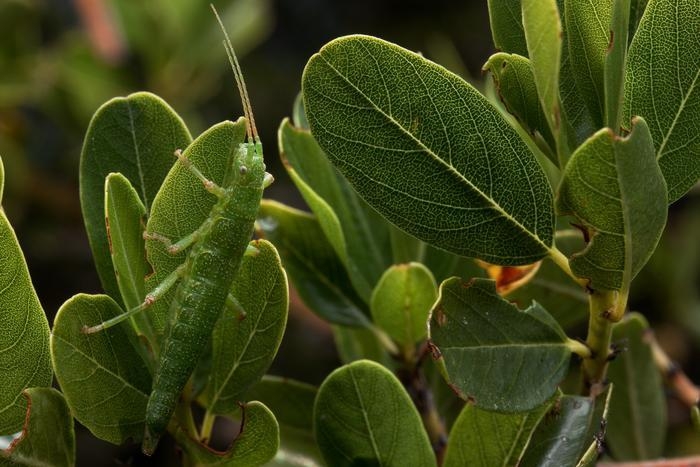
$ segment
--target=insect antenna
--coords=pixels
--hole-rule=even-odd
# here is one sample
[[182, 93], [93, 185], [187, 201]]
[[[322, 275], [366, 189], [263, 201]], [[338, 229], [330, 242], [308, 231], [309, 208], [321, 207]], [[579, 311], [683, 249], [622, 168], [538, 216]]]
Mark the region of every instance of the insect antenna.
[[210, 3], [210, 6], [224, 35], [225, 39], [223, 42], [236, 82], [240, 94], [244, 112], [247, 122], [247, 133], [249, 142], [255, 142], [259, 139], [256, 127], [251, 104], [240, 65], [229, 37], [222, 21], [214, 5]]

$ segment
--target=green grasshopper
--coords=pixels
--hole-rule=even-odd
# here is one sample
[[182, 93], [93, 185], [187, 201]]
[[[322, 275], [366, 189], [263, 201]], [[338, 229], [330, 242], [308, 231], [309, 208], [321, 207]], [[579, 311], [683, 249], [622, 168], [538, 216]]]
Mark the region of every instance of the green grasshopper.
[[230, 289], [246, 252], [255, 252], [249, 245], [263, 191], [274, 179], [265, 170], [262, 147], [255, 125], [251, 105], [239, 63], [219, 15], [211, 6], [225, 36], [224, 44], [242, 100], [247, 126], [247, 142], [241, 144], [232, 158], [221, 187], [206, 178], [178, 149], [175, 153], [179, 162], [201, 180], [206, 190], [218, 197], [208, 217], [195, 232], [174, 243], [157, 233], [144, 233], [144, 238], [162, 241], [167, 245], [169, 253], [175, 254], [189, 248], [189, 253], [184, 263], [148, 294], [140, 305], [114, 318], [92, 327], [85, 327], [82, 332], [93, 333], [108, 328], [149, 307], [179, 282], [170, 309], [171, 320], [162, 347], [150, 396], [147, 405], [145, 421], [146, 425], [142, 449], [147, 455], [152, 454], [169, 423], [180, 395], [207, 345], [215, 325], [226, 303]]

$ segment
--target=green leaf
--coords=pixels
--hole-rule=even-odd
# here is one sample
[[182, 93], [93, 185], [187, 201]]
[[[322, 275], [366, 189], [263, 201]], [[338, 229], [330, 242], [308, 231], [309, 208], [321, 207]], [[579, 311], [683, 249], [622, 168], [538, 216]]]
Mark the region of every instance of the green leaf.
[[646, 334], [649, 330], [649, 325], [642, 315], [633, 312], [621, 322], [616, 324], [613, 329], [612, 341], [620, 343], [626, 348], [609, 366], [608, 377], [616, 386], [611, 401], [611, 409], [607, 431], [608, 446], [616, 460], [640, 460], [655, 459], [662, 456], [666, 432], [666, 403], [663, 382], [654, 361], [651, 348], [646, 338]]
[[24, 396], [27, 400], [28, 413], [21, 435], [5, 450], [0, 449], [0, 465], [18, 465], [37, 466], [42, 465], [60, 467], [72, 467], [75, 463], [75, 441], [72, 416], [62, 394], [55, 389], [48, 388], [30, 388], [24, 391]]
[[494, 107], [472, 87], [454, 74], [414, 53], [380, 39], [364, 36], [348, 36], [329, 42], [306, 65], [302, 83], [307, 114], [313, 135], [333, 163], [367, 202], [395, 225], [427, 243], [463, 256], [477, 257], [493, 263], [514, 265], [530, 263], [547, 255], [552, 241], [553, 218], [550, 189], [546, 177], [527, 145]]
[[555, 404], [536, 429], [520, 465], [524, 467], [548, 467], [575, 466], [584, 454], [593, 440], [593, 434], [598, 432], [601, 428], [601, 423], [606, 402], [604, 396], [599, 397], [598, 401], [594, 404], [593, 400], [587, 397], [563, 395]]
[[613, 0], [610, 30], [610, 42], [607, 47], [604, 70], [605, 106], [604, 122], [606, 126], [618, 132], [621, 126], [622, 110], [624, 91], [625, 64], [628, 44], [628, 32], [630, 24], [630, 0]]
[[[114, 270], [122, 299], [126, 309], [133, 309], [142, 303], [146, 293], [145, 288], [145, 278], [150, 269], [146, 261], [145, 247], [142, 234], [144, 229], [146, 210], [136, 191], [126, 177], [119, 173], [110, 173], [105, 180], [105, 212], [107, 231]], [[150, 338], [154, 337], [151, 322], [151, 313], [145, 312], [132, 316], [132, 321], [140, 332]]]
[[294, 459], [301, 465], [322, 465], [322, 458], [313, 436], [313, 407], [318, 389], [310, 385], [286, 378], [267, 375], [246, 393], [246, 399], [262, 401], [275, 415], [280, 427], [280, 448], [276, 456], [278, 463], [273, 465], [282, 465], [283, 459], [288, 459], [291, 466]]
[[691, 409], [691, 418], [693, 426], [695, 430], [700, 432], [700, 408], [697, 406], [693, 406]]
[[429, 323], [429, 330], [434, 354], [440, 356], [439, 363], [448, 382], [463, 399], [472, 401], [480, 408], [504, 412], [528, 411], [541, 404], [553, 395], [557, 386], [566, 374], [571, 353], [567, 345], [567, 337], [553, 318], [536, 302], [523, 312], [498, 295], [493, 280], [476, 279], [466, 282], [452, 277], [441, 284], [438, 301], [433, 308]]
[[[153, 201], [146, 229], [148, 233], [157, 233], [175, 242], [194, 232], [210, 214], [211, 208], [216, 203], [216, 197], [206, 191], [201, 181], [194, 176], [190, 170], [177, 163], [171, 169]], [[245, 140], [245, 121], [242, 117], [236, 122], [226, 121], [216, 124], [197, 137], [183, 153], [208, 179], [220, 184], [231, 156]], [[185, 261], [188, 251], [184, 251], [174, 255], [168, 252], [164, 243], [150, 238], [146, 243], [147, 258], [155, 273], [146, 280], [146, 289], [150, 290], [159, 284], [172, 272]], [[172, 298], [176, 288], [175, 286], [164, 298], [154, 303], [148, 310], [159, 332], [164, 328]]]
[[423, 265], [419, 263], [407, 263], [393, 266], [386, 270], [377, 284], [372, 294], [370, 307], [374, 323], [383, 330], [395, 341], [399, 344], [412, 350], [415, 344], [424, 339], [427, 333], [427, 319], [431, 308], [437, 297], [437, 286], [431, 272]]
[[196, 462], [200, 466], [255, 467], [264, 465], [273, 458], [279, 446], [279, 427], [273, 414], [262, 402], [252, 401], [241, 406], [241, 430], [228, 450], [224, 452], [216, 451], [190, 438], [180, 429], [174, 434], [179, 444]]
[[391, 263], [391, 251], [388, 247], [389, 243], [389, 231], [385, 221], [359, 198], [350, 185], [331, 164], [308, 129], [296, 128], [285, 118], [279, 129], [279, 147], [281, 156], [290, 177], [315, 215], [323, 232], [345, 266], [355, 288], [364, 300], [368, 301], [373, 288], [387, 265]]
[[559, 141], [564, 140], [561, 128], [561, 114], [559, 92], [559, 78], [562, 53], [562, 27], [556, 0], [522, 0], [522, 19], [528, 50], [528, 55], [532, 66], [535, 83], [543, 110], [551, 131], [557, 143], [557, 149], [560, 159], [559, 166], [563, 167], [566, 161], [562, 157]]
[[2, 157], [0, 157], [0, 202], [2, 202], [3, 193], [4, 189], [4, 166], [2, 161]]
[[467, 404], [461, 412], [450, 433], [448, 445], [445, 454], [444, 467], [481, 466], [486, 467], [497, 466], [518, 466], [527, 446], [535, 429], [546, 413], [551, 409], [552, 400], [528, 412], [507, 414], [486, 411], [478, 408], [472, 404]]
[[512, 53], [527, 57], [527, 47], [522, 23], [521, 0], [488, 0], [488, 7], [491, 30], [494, 44], [498, 50], [508, 53]]
[[667, 183], [670, 202], [674, 202], [686, 193], [700, 178], [700, 74], [700, 5], [700, 0], [679, 0], [670, 2], [665, 0], [650, 0], [629, 49], [625, 87], [624, 121], [627, 126], [634, 116], [642, 116], [649, 124], [656, 151], [656, 156]]
[[369, 320], [365, 314], [366, 306], [351, 285], [346, 270], [334, 250], [328, 242], [315, 217], [309, 214], [270, 200], [263, 200], [260, 207], [258, 223], [263, 236], [275, 244], [291, 280], [304, 303], [316, 314], [329, 322], [346, 326], [365, 326], [369, 324]]
[[135, 441], [141, 440], [144, 429], [144, 418], [147, 400], [151, 391], [151, 377], [146, 363], [140, 354], [139, 346], [127, 322], [97, 333], [88, 335], [81, 332], [84, 326], [92, 326], [124, 312], [109, 296], [79, 294], [66, 301], [59, 310], [55, 319], [51, 341], [51, 353], [57, 379], [75, 418], [92, 432], [96, 437], [118, 445], [131, 438]]
[[409, 460], [413, 465], [436, 466], [435, 457], [417, 411], [402, 385], [391, 372], [379, 364], [368, 361], [358, 361], [335, 370], [320, 386], [315, 405], [314, 414], [316, 439], [326, 462], [334, 466], [367, 465], [400, 466]]
[[590, 240], [585, 250], [573, 256], [570, 262], [572, 270], [577, 276], [590, 280], [592, 288], [612, 290], [626, 289], [630, 282], [644, 265], [655, 249], [666, 222], [667, 208], [665, 184], [655, 159], [650, 132], [644, 120], [640, 118], [636, 121], [631, 134], [626, 138], [617, 138], [610, 129], [601, 129], [575, 152], [566, 168], [559, 190], [557, 205], [559, 211], [564, 214], [574, 214], [584, 226]]
[[256, 240], [250, 244], [259, 250], [257, 255], [244, 257], [241, 267], [234, 281], [231, 293], [236, 299], [241, 309], [227, 306], [216, 326], [212, 336], [213, 341], [212, 364], [208, 386], [205, 392], [208, 412], [219, 414], [230, 414], [238, 410], [238, 403], [245, 392], [262, 377], [269, 367], [277, 352], [286, 326], [289, 301], [288, 296], [287, 279], [274, 246], [265, 240]]
[[491, 56], [482, 69], [491, 72], [500, 97], [507, 109], [521, 124], [529, 133], [534, 135], [537, 130], [553, 149], [555, 146], [549, 126], [540, 104], [531, 64], [527, 58], [514, 54], [498, 53]]
[[610, 42], [610, 31], [612, 15], [612, 0], [603, 0], [592, 2], [565, 0], [564, 14], [569, 52], [573, 74], [578, 90], [587, 106], [595, 126], [599, 128], [603, 125], [605, 94], [605, 78], [604, 73], [606, 53]]
[[[23, 390], [30, 387], [51, 386], [52, 374], [49, 350], [49, 328], [47, 320], [31, 281], [25, 260], [14, 231], [0, 206], [0, 321], [1, 325], [0, 338], [0, 369], [2, 369], [2, 383], [0, 387], [0, 435], [9, 435], [20, 431], [24, 423], [27, 406], [26, 401], [22, 394]], [[3, 179], [2, 162], [0, 160], [0, 195], [2, 191]]]
[[87, 130], [81, 156], [80, 169], [80, 197], [85, 225], [99, 276], [106, 293], [120, 303], [121, 299], [111, 260], [104, 218], [104, 178], [111, 172], [121, 172], [135, 187], [148, 212], [164, 177], [175, 160], [172, 153], [177, 149], [183, 149], [189, 145], [191, 137], [180, 117], [160, 98], [152, 94], [141, 92], [132, 94], [124, 98], [115, 98], [104, 104], [94, 115]]

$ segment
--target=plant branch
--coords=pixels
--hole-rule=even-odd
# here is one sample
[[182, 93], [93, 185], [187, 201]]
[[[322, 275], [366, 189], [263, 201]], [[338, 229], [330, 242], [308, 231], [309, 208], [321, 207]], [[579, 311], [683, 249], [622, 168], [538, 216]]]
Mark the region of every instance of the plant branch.
[[208, 410], [207, 409], [204, 416], [199, 436], [199, 440], [203, 443], [207, 443], [210, 439], [216, 417], [217, 416]]
[[583, 360], [582, 369], [583, 375], [584, 391], [594, 397], [603, 392], [606, 384], [606, 374], [611, 352], [610, 348], [612, 331], [611, 313], [615, 305], [615, 293], [607, 291], [603, 292], [593, 290], [589, 298], [589, 325], [586, 343], [591, 352], [591, 357]]
[[672, 361], [660, 346], [655, 338], [653, 331], [650, 328], [644, 336], [651, 348], [653, 357], [657, 367], [663, 375], [667, 383], [673, 390], [676, 395], [684, 404], [690, 408], [697, 407], [700, 403], [700, 388], [692, 382], [682, 370], [679, 365]]

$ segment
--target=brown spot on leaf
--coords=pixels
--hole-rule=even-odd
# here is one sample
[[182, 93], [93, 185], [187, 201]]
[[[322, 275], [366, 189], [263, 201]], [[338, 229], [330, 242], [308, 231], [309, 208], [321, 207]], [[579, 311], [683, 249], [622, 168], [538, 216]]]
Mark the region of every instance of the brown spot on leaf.
[[113, 250], [111, 236], [110, 229], [110, 225], [108, 217], [105, 217], [105, 222], [108, 244], [110, 255], [113, 255]]
[[433, 311], [434, 320], [436, 324], [440, 327], [443, 327], [447, 322], [447, 316], [444, 312], [444, 310], [441, 304], [438, 304], [434, 310]]

